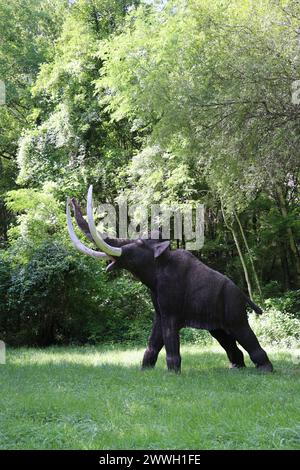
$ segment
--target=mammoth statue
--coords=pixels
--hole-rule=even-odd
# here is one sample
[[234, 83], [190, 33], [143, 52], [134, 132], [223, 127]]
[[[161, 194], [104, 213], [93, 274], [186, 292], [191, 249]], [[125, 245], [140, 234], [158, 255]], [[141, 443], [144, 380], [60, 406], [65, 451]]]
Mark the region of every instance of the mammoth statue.
[[[142, 368], [154, 367], [161, 349], [165, 345], [167, 366], [169, 370], [180, 372], [181, 364], [179, 332], [184, 327], [207, 329], [225, 350], [232, 367], [237, 368], [245, 367], [243, 352], [237, 347], [237, 342], [248, 352], [251, 359], [258, 369], [271, 372], [273, 367], [266, 353], [260, 345], [257, 338], [249, 325], [246, 310], [247, 304], [259, 315], [263, 311], [256, 305], [227, 277], [205, 265], [189, 252], [182, 249], [170, 250], [170, 240], [138, 239], [134, 240], [109, 238], [104, 236], [97, 231], [93, 216], [92, 186], [89, 187], [87, 202], [87, 214], [88, 222], [83, 218], [80, 207], [74, 198], [67, 200], [67, 221], [69, 234], [74, 245], [79, 251], [96, 258], [109, 260], [108, 271], [116, 269], [125, 269], [129, 271], [149, 288], [155, 311], [154, 321], [147, 348], [143, 357]], [[75, 234], [71, 219], [70, 206], [72, 204], [75, 214], [75, 218], [79, 227], [85, 234], [101, 251], [92, 250], [84, 245]]]

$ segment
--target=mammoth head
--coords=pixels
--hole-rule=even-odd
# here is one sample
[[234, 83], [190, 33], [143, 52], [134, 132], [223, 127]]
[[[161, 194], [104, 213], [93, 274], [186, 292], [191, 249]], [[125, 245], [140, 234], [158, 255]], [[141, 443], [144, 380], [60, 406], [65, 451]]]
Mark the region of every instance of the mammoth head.
[[107, 272], [117, 268], [124, 268], [136, 274], [141, 277], [140, 271], [145, 267], [150, 268], [151, 264], [169, 248], [170, 244], [170, 240], [159, 241], [161, 240], [142, 239], [132, 240], [123, 245], [121, 257], [113, 259], [107, 268]]
[[[67, 224], [70, 237], [75, 247], [84, 254], [97, 258], [105, 259], [111, 261], [107, 268], [108, 272], [116, 268], [125, 268], [137, 274], [141, 268], [154, 262], [154, 260], [162, 255], [165, 251], [169, 249], [170, 244], [170, 240], [139, 239], [135, 240], [127, 239], [112, 239], [99, 233], [95, 225], [93, 214], [93, 208], [92, 193], [93, 189], [91, 184], [88, 191], [87, 204], [87, 215], [88, 221], [86, 221], [82, 215], [80, 207], [74, 198], [70, 199], [68, 197], [66, 210], [67, 216]], [[77, 224], [81, 231], [86, 235], [89, 240], [94, 242], [101, 251], [97, 251], [85, 246], [78, 238], [74, 230], [72, 223], [70, 209], [70, 204], [73, 207]]]

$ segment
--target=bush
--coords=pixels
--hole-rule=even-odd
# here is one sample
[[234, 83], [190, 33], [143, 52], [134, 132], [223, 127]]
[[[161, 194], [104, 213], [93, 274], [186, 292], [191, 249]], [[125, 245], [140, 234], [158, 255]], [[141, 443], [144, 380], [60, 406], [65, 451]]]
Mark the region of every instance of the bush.
[[[34, 345], [43, 346], [51, 344], [129, 342], [137, 344], [146, 343], [151, 330], [153, 306], [147, 289], [125, 272], [107, 275], [102, 263], [88, 257], [84, 257], [61, 243], [48, 241], [38, 247], [33, 251], [29, 260], [21, 261], [19, 254], [8, 261], [8, 252], [0, 257], [0, 337], [10, 345]], [[289, 346], [300, 342], [300, 322], [299, 313], [300, 291], [285, 293], [282, 297], [266, 300], [266, 311], [259, 318], [250, 316], [250, 321], [259, 338], [262, 343]], [[207, 331], [187, 328], [182, 330], [181, 335], [182, 342], [203, 345], [211, 343], [212, 339]]]
[[279, 281], [273, 280], [271, 281], [270, 281], [266, 284], [262, 286], [262, 292], [263, 298], [267, 299], [281, 296], [282, 294], [283, 296], [283, 287]]
[[268, 308], [273, 308], [284, 313], [289, 313], [300, 319], [300, 290], [296, 290], [292, 291], [289, 291], [283, 294], [279, 297], [267, 299], [265, 303]]
[[80, 313], [81, 308], [90, 308], [90, 303], [84, 295], [87, 288], [89, 279], [86, 275], [86, 266], [72, 254], [62, 245], [58, 243], [45, 243], [36, 249], [32, 257], [28, 263], [11, 266], [11, 278], [6, 301], [7, 308], [6, 313], [1, 317], [2, 335], [8, 343], [16, 345], [46, 345], [68, 341], [74, 334], [77, 339], [85, 339], [82, 330], [84, 325]]
[[12, 345], [36, 345], [41, 346], [70, 343], [127, 341], [145, 342], [150, 330], [153, 311], [149, 295], [143, 286], [124, 275], [113, 277], [106, 275], [103, 265], [95, 260], [80, 255], [57, 242], [47, 242], [36, 248], [30, 260], [24, 264], [18, 263], [14, 266], [0, 257], [0, 321], [1, 339]]
[[250, 314], [250, 324], [262, 344], [267, 344], [286, 347], [294, 347], [299, 346], [300, 338], [300, 319], [296, 318], [291, 313], [284, 313], [272, 307], [265, 311], [260, 317]]
[[184, 328], [181, 332], [181, 342], [184, 344], [188, 343], [189, 344], [195, 344], [202, 345], [202, 346], [210, 344], [213, 342], [213, 338], [210, 333], [206, 330], [195, 329], [191, 328]]
[[126, 273], [118, 274], [112, 279], [104, 273], [102, 276], [102, 281], [98, 283], [98, 288], [95, 294], [95, 300], [97, 307], [93, 314], [89, 315], [87, 321], [87, 329], [89, 333], [88, 340], [94, 342], [133, 342], [137, 343], [146, 342], [150, 332], [151, 328], [154, 311], [149, 293], [146, 288]]

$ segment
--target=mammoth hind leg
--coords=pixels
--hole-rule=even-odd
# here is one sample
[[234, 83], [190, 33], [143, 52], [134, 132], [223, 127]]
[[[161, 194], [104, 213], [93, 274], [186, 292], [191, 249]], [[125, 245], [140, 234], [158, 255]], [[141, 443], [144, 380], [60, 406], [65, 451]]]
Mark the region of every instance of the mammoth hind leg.
[[256, 336], [248, 324], [242, 327], [232, 330], [232, 334], [243, 348], [247, 351], [252, 361], [256, 366], [260, 370], [268, 372], [273, 372], [273, 367], [266, 353], [260, 345]]
[[242, 351], [238, 348], [236, 342], [235, 338], [224, 330], [220, 329], [216, 329], [214, 330], [210, 330], [211, 335], [216, 339], [225, 350], [231, 364], [232, 368], [238, 368], [245, 367], [244, 359]]

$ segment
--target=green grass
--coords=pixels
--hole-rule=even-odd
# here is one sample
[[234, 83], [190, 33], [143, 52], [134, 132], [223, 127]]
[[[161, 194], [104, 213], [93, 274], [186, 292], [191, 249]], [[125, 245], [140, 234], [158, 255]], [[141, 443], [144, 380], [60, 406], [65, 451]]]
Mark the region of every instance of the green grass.
[[140, 372], [139, 365], [144, 350], [118, 347], [80, 347], [8, 350], [6, 365], [0, 365], [1, 392], [0, 403], [0, 449], [300, 449], [300, 371], [299, 350], [268, 350], [277, 372], [273, 374], [260, 374], [247, 359], [247, 370], [229, 370], [225, 354], [217, 347], [183, 346], [182, 350], [183, 370], [180, 377], [166, 371], [163, 352], [155, 370]]

